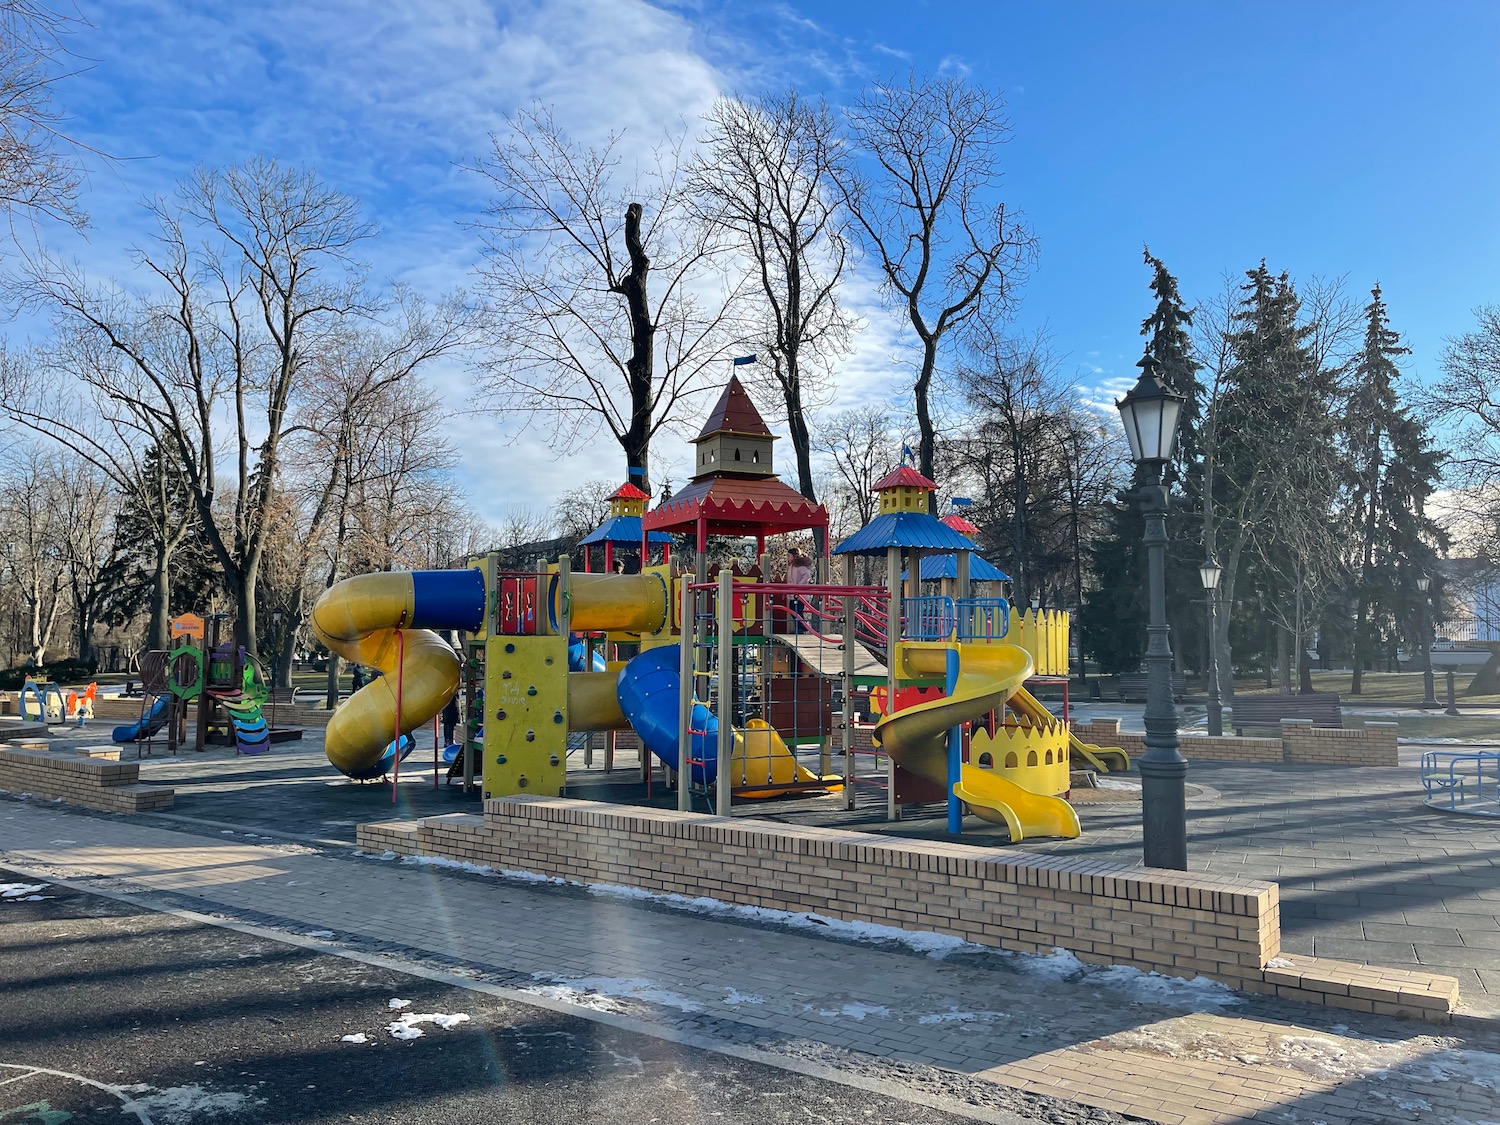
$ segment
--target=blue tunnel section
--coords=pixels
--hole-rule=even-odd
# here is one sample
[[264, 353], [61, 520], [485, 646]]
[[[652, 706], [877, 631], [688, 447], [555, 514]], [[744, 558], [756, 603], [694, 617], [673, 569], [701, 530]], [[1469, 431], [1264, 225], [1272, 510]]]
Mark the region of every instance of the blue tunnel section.
[[458, 629], [470, 632], [477, 631], [484, 621], [485, 605], [484, 574], [478, 569], [453, 570], [413, 571], [411, 575], [413, 584], [413, 615], [408, 627], [436, 629]]
[[[680, 695], [680, 646], [673, 645], [654, 648], [632, 659], [620, 672], [617, 691], [622, 710], [645, 747], [674, 770], [679, 768], [678, 731], [678, 714]], [[695, 700], [689, 726], [693, 733], [691, 757], [704, 763], [692, 766], [693, 782], [703, 785], [705, 777], [716, 778], [718, 739], [718, 720], [705, 705]]]

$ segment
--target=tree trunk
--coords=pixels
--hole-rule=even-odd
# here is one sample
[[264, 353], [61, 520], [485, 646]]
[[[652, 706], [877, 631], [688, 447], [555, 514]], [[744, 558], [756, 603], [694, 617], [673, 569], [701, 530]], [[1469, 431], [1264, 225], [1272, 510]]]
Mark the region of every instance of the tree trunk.
[[330, 652], [328, 666], [325, 703], [328, 709], [332, 710], [337, 707], [340, 699], [339, 677], [341, 660], [337, 654]]
[[171, 578], [170, 573], [169, 557], [163, 552], [158, 558], [152, 583], [150, 616], [147, 629], [146, 648], [150, 651], [163, 651], [169, 648]]
[[1290, 632], [1285, 626], [1278, 623], [1275, 628], [1276, 646], [1276, 662], [1277, 684], [1279, 692], [1284, 695], [1291, 695], [1291, 648], [1292, 638]]
[[631, 397], [631, 419], [626, 431], [619, 439], [628, 461], [627, 468], [639, 468], [643, 474], [638, 485], [649, 493], [649, 448], [651, 439], [654, 341], [655, 327], [650, 308], [647, 286], [650, 263], [641, 238], [642, 206], [638, 203], [630, 203], [626, 210], [624, 233], [631, 268], [614, 289], [625, 298], [631, 329], [631, 353], [625, 366]]
[[[929, 408], [929, 392], [936, 365], [937, 341], [935, 337], [924, 337], [922, 362], [918, 378], [914, 387], [915, 410], [919, 429], [919, 472], [930, 479], [934, 479], [935, 469], [935, 432]], [[928, 495], [929, 511], [935, 515], [936, 493], [931, 491]]]
[[[817, 503], [816, 489], [811, 462], [810, 435], [800, 398], [800, 384], [795, 356], [789, 355], [787, 359], [788, 369], [787, 378], [783, 388], [789, 429], [796, 461], [799, 492], [810, 501]], [[823, 557], [826, 545], [823, 528], [814, 528], [815, 558]]]
[[257, 592], [256, 572], [259, 566], [247, 565], [241, 568], [232, 585], [237, 615], [234, 638], [236, 644], [243, 648], [250, 657], [258, 658], [258, 632], [256, 618]]

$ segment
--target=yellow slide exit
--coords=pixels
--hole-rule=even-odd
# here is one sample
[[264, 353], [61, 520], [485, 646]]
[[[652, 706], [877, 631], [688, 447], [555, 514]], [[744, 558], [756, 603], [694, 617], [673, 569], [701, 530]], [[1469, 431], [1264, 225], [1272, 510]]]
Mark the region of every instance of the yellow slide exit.
[[[907, 642], [898, 646], [898, 674], [906, 679], [946, 674], [947, 653], [958, 647], [959, 671], [954, 691], [950, 695], [920, 703], [884, 717], [875, 728], [874, 738], [899, 766], [947, 788], [947, 738], [950, 728], [974, 719], [1006, 703], [1032, 672], [1031, 656], [1019, 647], [999, 644], [953, 645], [948, 643]], [[1005, 778], [964, 763], [954, 792], [980, 818], [1007, 826], [1013, 843], [1036, 836], [1078, 837], [1081, 831], [1075, 810], [1061, 798], [1031, 793]]]

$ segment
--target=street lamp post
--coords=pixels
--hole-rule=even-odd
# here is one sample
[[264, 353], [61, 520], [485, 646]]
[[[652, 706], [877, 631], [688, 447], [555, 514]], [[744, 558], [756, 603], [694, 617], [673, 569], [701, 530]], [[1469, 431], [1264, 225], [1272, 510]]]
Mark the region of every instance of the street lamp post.
[[1424, 657], [1424, 697], [1420, 706], [1424, 708], [1436, 708], [1438, 704], [1435, 695], [1435, 686], [1432, 662], [1431, 614], [1428, 594], [1431, 582], [1430, 578], [1424, 575], [1416, 580], [1421, 599], [1420, 639], [1423, 647]]
[[1165, 608], [1165, 549], [1167, 542], [1165, 519], [1169, 501], [1168, 490], [1161, 482], [1164, 465], [1170, 458], [1184, 398], [1160, 378], [1156, 361], [1148, 354], [1138, 363], [1143, 372], [1134, 388], [1117, 404], [1135, 462], [1146, 481], [1136, 492], [1145, 518], [1144, 542], [1148, 553], [1149, 605], [1147, 661], [1148, 693], [1144, 717], [1145, 751], [1138, 763], [1142, 779], [1144, 860], [1146, 866], [1179, 870], [1187, 869], [1185, 791], [1186, 761], [1180, 753], [1171, 681], [1172, 657]]
[[1207, 710], [1208, 732], [1211, 736], [1221, 736], [1223, 732], [1223, 710], [1219, 684], [1217, 650], [1217, 591], [1223, 570], [1210, 555], [1199, 568], [1201, 580], [1206, 593], [1209, 647], [1208, 652], [1208, 699]]

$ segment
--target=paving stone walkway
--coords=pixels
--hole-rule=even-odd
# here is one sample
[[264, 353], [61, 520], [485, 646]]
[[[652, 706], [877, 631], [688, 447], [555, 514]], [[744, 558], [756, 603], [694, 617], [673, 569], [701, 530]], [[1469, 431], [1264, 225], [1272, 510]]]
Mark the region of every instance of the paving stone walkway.
[[1475, 1125], [1500, 1116], [1500, 1034], [1484, 1026], [1457, 1030], [1353, 1016], [1125, 972], [1088, 970], [1065, 957], [1030, 958], [961, 951], [938, 959], [901, 946], [835, 940], [812, 923], [796, 928], [740, 917], [696, 913], [574, 887], [529, 884], [266, 841], [240, 832], [212, 838], [22, 801], [0, 801], [0, 862], [101, 889], [142, 893], [169, 904], [315, 936], [332, 950], [374, 950], [479, 974], [527, 996], [568, 1003], [580, 1011], [628, 1014], [662, 1029], [806, 1059], [984, 1103], [975, 1091], [998, 1084], [1175, 1125], [1437, 1122]]

